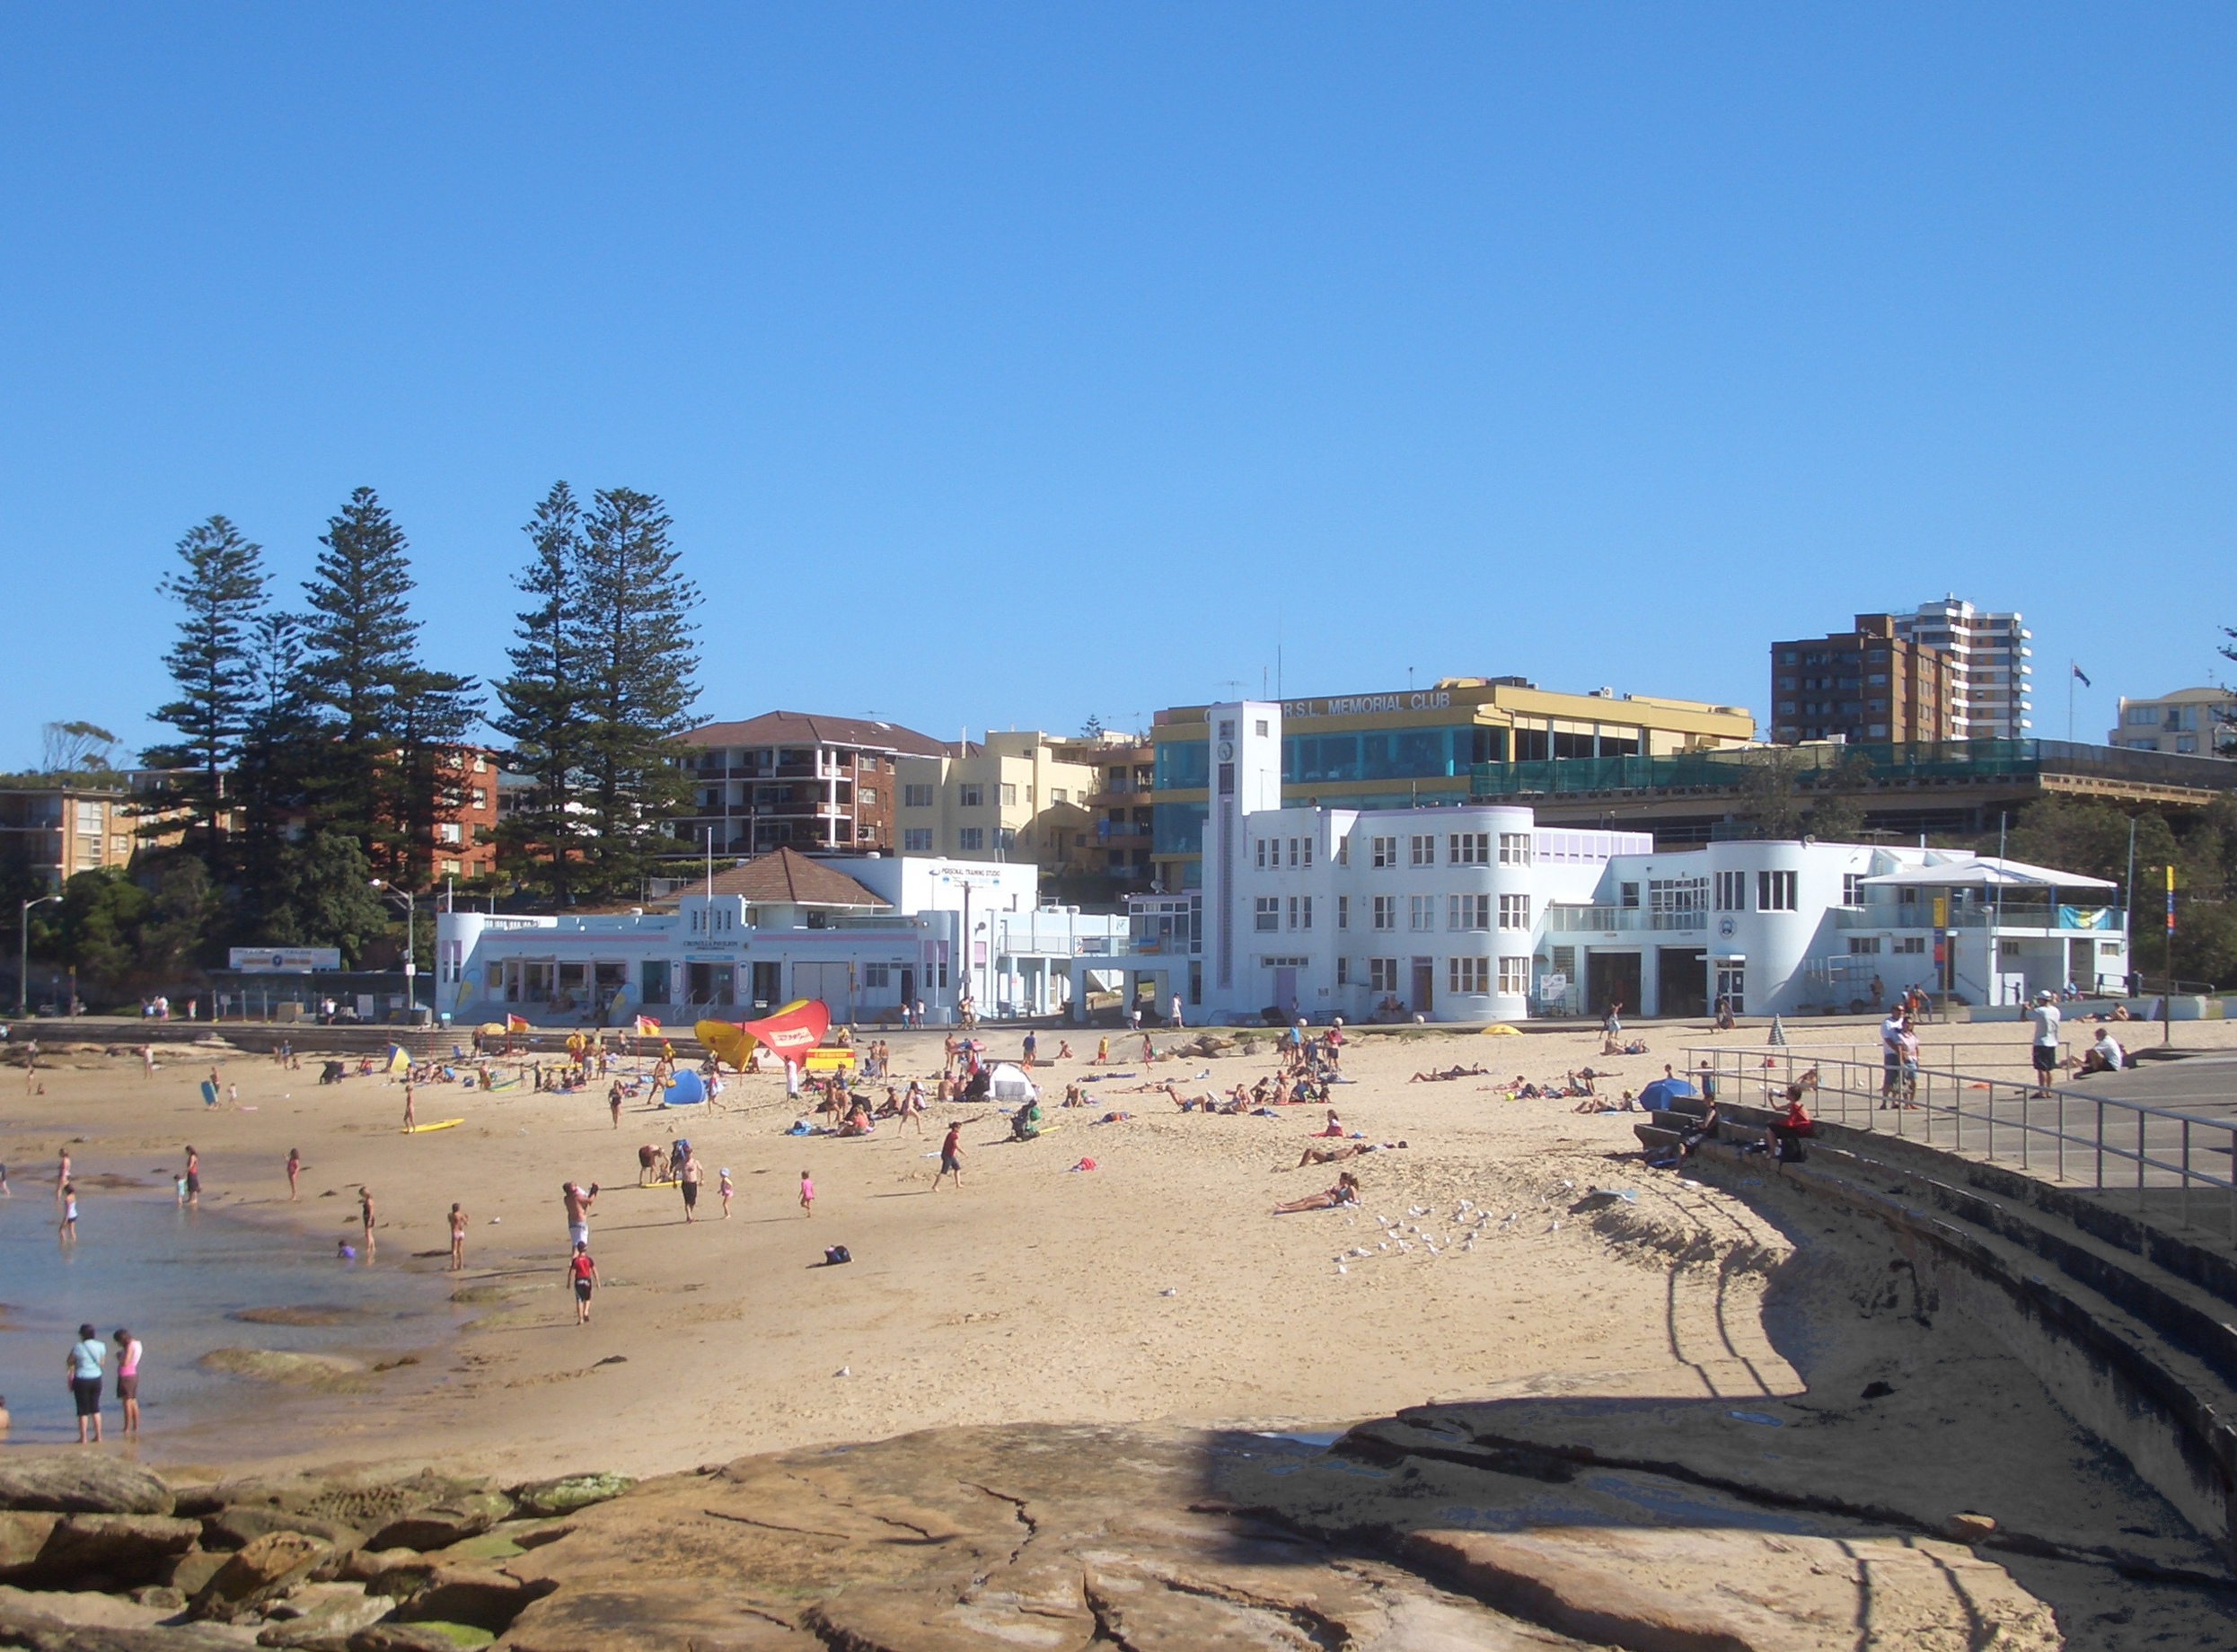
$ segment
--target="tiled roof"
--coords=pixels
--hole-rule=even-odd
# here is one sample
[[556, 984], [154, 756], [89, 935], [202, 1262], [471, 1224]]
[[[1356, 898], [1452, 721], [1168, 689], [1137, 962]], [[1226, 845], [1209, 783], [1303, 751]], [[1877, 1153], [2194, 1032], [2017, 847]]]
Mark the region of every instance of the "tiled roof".
[[681, 737], [688, 743], [700, 746], [843, 746], [909, 755], [940, 756], [946, 751], [941, 742], [899, 725], [867, 719], [840, 717], [779, 710], [742, 721], [712, 723], [690, 731]]
[[[714, 895], [743, 896], [750, 905], [791, 904], [838, 908], [884, 908], [887, 903], [879, 896], [849, 876], [786, 847], [715, 874], [711, 881]], [[674, 907], [681, 896], [706, 892], [708, 883], [697, 879], [659, 905]]]

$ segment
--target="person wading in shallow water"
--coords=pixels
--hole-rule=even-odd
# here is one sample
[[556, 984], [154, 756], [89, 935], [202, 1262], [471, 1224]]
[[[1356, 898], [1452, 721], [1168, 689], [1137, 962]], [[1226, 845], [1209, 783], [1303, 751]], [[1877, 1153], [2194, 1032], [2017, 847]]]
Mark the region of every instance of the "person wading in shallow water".
[[103, 1362], [106, 1349], [92, 1323], [84, 1323], [79, 1327], [79, 1340], [71, 1348], [67, 1360], [68, 1384], [75, 1402], [79, 1444], [99, 1443], [102, 1437], [100, 1408]]

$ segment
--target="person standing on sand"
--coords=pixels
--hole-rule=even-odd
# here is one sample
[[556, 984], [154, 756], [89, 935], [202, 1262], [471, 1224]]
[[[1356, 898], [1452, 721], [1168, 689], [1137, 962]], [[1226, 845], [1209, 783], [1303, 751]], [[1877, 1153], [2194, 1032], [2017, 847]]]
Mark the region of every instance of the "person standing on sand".
[[959, 1122], [951, 1121], [947, 1130], [940, 1151], [940, 1162], [931, 1191], [937, 1191], [942, 1175], [953, 1176], [956, 1188], [960, 1189], [960, 1162], [962, 1156]]
[[138, 1374], [144, 1346], [127, 1328], [120, 1327], [113, 1333], [119, 1357], [117, 1374], [117, 1393], [123, 1412], [122, 1438], [137, 1439], [140, 1430], [140, 1413], [137, 1393]]
[[563, 1204], [570, 1243], [586, 1247], [589, 1237], [588, 1217], [599, 1190], [594, 1182], [587, 1190], [570, 1181], [562, 1183]]
[[700, 1187], [704, 1178], [704, 1168], [694, 1149], [686, 1147], [686, 1159], [677, 1173], [684, 1210], [684, 1218], [687, 1223], [695, 1222], [695, 1207]]
[[469, 1219], [461, 1204], [454, 1201], [449, 1211], [450, 1245], [450, 1266], [452, 1270], [463, 1270], [463, 1258], [466, 1233]]
[[402, 1126], [403, 1130], [408, 1133], [413, 1131], [416, 1126], [414, 1086], [408, 1077], [405, 1085], [405, 1102]]
[[727, 1219], [731, 1213], [730, 1208], [735, 1194], [735, 1191], [730, 1173], [727, 1168], [722, 1168], [718, 1173], [718, 1194], [722, 1206], [723, 1219]]
[[286, 1173], [290, 1191], [289, 1198], [291, 1202], [296, 1201], [298, 1194], [298, 1182], [302, 1163], [301, 1156], [298, 1149], [291, 1147], [286, 1164]]
[[375, 1244], [376, 1208], [369, 1186], [360, 1185], [360, 1196], [364, 1258], [369, 1263], [373, 1259]]
[[201, 1186], [198, 1153], [190, 1144], [186, 1147], [186, 1165], [185, 1173], [186, 1202], [191, 1208], [198, 1208]]
[[61, 1191], [62, 1212], [57, 1229], [58, 1240], [65, 1243], [75, 1243], [76, 1237], [75, 1229], [78, 1217], [76, 1193], [75, 1183], [66, 1183]]
[[575, 1297], [578, 1327], [588, 1324], [593, 1291], [601, 1281], [594, 1261], [588, 1253], [586, 1242], [578, 1240], [573, 1245], [567, 1270]]
[[613, 1129], [618, 1131], [623, 1100], [623, 1091], [620, 1082], [617, 1078], [609, 1089], [608, 1102]]
[[100, 1443], [101, 1437], [100, 1409], [103, 1362], [106, 1350], [92, 1323], [81, 1324], [78, 1342], [72, 1346], [67, 1359], [68, 1385], [75, 1401], [79, 1444]]
[[805, 1170], [801, 1173], [799, 1191], [799, 1201], [805, 1216], [812, 1217], [815, 1194], [813, 1181], [808, 1172]]
[[152, 1078], [156, 1070], [152, 1044], [144, 1044], [141, 1053], [143, 1063], [143, 1078]]

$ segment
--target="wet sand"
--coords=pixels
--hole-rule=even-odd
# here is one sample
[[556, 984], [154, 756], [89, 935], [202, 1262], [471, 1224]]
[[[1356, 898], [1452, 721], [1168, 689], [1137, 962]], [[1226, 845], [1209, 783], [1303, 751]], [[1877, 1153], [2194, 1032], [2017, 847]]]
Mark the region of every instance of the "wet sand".
[[[179, 1051], [153, 1080], [124, 1059], [54, 1069], [44, 1096], [0, 1103], [0, 1139], [19, 1202], [48, 1203], [54, 1149], [68, 1138], [82, 1177], [145, 1173], [196, 1142], [213, 1208], [300, 1229], [320, 1248], [355, 1232], [357, 1186], [370, 1183], [382, 1210], [377, 1269], [440, 1270], [452, 1199], [471, 1214], [462, 1331], [428, 1333], [418, 1364], [367, 1375], [259, 1432], [257, 1466], [438, 1458], [501, 1475], [600, 1467], [644, 1475], [756, 1451], [881, 1437], [927, 1426], [1020, 1420], [1330, 1429], [1428, 1402], [1519, 1395], [1771, 1398], [1801, 1386], [1762, 1326], [1764, 1279], [1787, 1242], [1737, 1200], [1631, 1162], [1633, 1115], [1578, 1116], [1568, 1101], [1502, 1099], [1484, 1078], [1411, 1085], [1410, 1073], [1465, 1063], [1542, 1080], [1589, 1063], [1607, 1092], [1636, 1086], [1712, 1037], [1698, 1026], [1647, 1028], [1648, 1055], [1601, 1059], [1598, 1032], [1357, 1037], [1336, 1101], [1346, 1128], [1412, 1146], [1352, 1164], [1367, 1191], [1361, 1211], [1272, 1217], [1271, 1205], [1328, 1185], [1333, 1170], [1293, 1167], [1324, 1118], [1317, 1106], [1271, 1120], [1184, 1115], [1131, 1085], [1173, 1076], [1187, 1094], [1267, 1073], [1273, 1054], [1123, 1064], [1040, 1141], [1011, 1145], [999, 1114], [967, 1114], [964, 1186], [930, 1191], [942, 1115], [921, 1135], [788, 1138], [795, 1111], [774, 1077], [732, 1080], [720, 1114], [629, 1106], [614, 1131], [599, 1086], [575, 1096], [423, 1087], [419, 1120], [464, 1118], [459, 1129], [403, 1136], [400, 1085], [357, 1076], [334, 1088], [245, 1054], [224, 1063], [249, 1111], [205, 1112], [195, 1090], [209, 1062]], [[1667, 1231], [1763, 1265], [1705, 1270], [1680, 1266], [1666, 1246], [1617, 1243], [1564, 1209], [1590, 1186], [1634, 1191], [1643, 1232]], [[605, 1280], [589, 1328], [577, 1329], [563, 1285], [560, 1182], [600, 1182], [592, 1245]], [[635, 1189], [637, 1147], [691, 1136], [710, 1172], [699, 1223], [686, 1226], [675, 1189]], [[2023, 1026], [1932, 1028], [1927, 1057], [2017, 1069], [2026, 1058]], [[63, 1349], [0, 1335], [6, 1385], [42, 1380]], [[1873, 1048], [1870, 1023], [1791, 1027], [1796, 1047]], [[214, 1433], [167, 1437], [152, 1420], [145, 1451], [153, 1462], [204, 1460]], [[901, 1073], [938, 1070], [938, 1035], [890, 1036]], [[237, 1322], [239, 1346], [290, 1349], [302, 1326]], [[2237, 1025], [2178, 1026], [2185, 1044], [2237, 1045]], [[1045, 1103], [1092, 1068], [1077, 1060], [1043, 1068]], [[291, 1145], [304, 1151], [303, 1202], [290, 1208], [282, 1166]], [[727, 1165], [740, 1195], [722, 1221], [711, 1173]], [[242, 1300], [242, 1308], [317, 1308], [331, 1293], [307, 1288], [298, 1303]], [[1465, 1249], [1458, 1205], [1492, 1213]], [[813, 1218], [796, 1204], [803, 1168], [819, 1191]], [[129, 1299], [103, 1313], [104, 1329], [145, 1311]], [[850, 1247], [852, 1266], [818, 1266], [831, 1243]], [[269, 1390], [241, 1377], [242, 1417]], [[1015, 1054], [1017, 1033], [991, 1034], [996, 1055]], [[1422, 1230], [1393, 1239], [1377, 1217]]]

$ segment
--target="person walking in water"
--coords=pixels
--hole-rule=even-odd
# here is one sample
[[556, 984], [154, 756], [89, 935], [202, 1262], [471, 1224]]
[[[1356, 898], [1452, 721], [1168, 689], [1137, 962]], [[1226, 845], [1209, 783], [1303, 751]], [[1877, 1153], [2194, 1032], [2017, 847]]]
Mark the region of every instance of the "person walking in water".
[[62, 1208], [57, 1228], [58, 1240], [66, 1244], [75, 1243], [78, 1215], [76, 1191], [74, 1183], [66, 1183], [61, 1191]]
[[144, 1349], [143, 1345], [127, 1328], [120, 1327], [113, 1333], [119, 1358], [116, 1387], [123, 1415], [122, 1437], [136, 1440], [140, 1433], [140, 1415], [137, 1387], [139, 1367]]
[[464, 1248], [469, 1217], [459, 1202], [454, 1202], [449, 1214], [450, 1244], [450, 1266], [452, 1270], [462, 1270]]
[[188, 1144], [186, 1150], [185, 1186], [186, 1202], [189, 1207], [198, 1208], [201, 1186], [198, 1153], [193, 1146]]
[[375, 1203], [368, 1185], [360, 1185], [360, 1199], [364, 1259], [369, 1262], [373, 1258], [375, 1243], [374, 1233], [376, 1219]]
[[289, 1199], [291, 1202], [295, 1201], [298, 1195], [298, 1182], [302, 1163], [301, 1156], [298, 1149], [291, 1147], [286, 1164], [286, 1172], [290, 1190]]
[[101, 1437], [100, 1409], [105, 1348], [91, 1322], [79, 1326], [79, 1340], [70, 1349], [67, 1361], [68, 1384], [75, 1399], [77, 1419], [78, 1441], [81, 1445], [100, 1443]]

